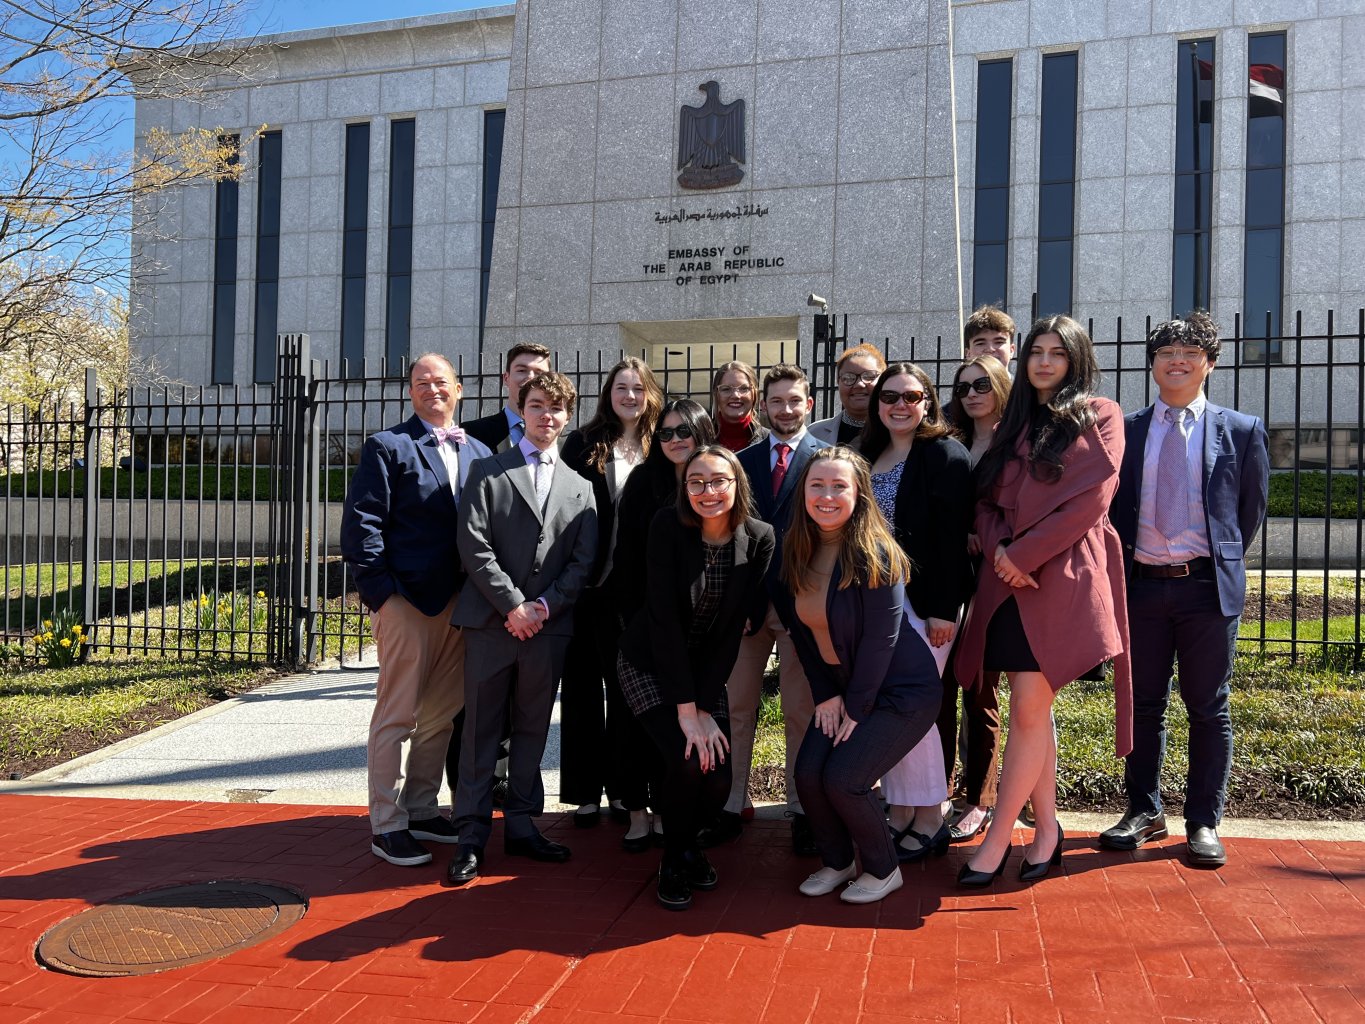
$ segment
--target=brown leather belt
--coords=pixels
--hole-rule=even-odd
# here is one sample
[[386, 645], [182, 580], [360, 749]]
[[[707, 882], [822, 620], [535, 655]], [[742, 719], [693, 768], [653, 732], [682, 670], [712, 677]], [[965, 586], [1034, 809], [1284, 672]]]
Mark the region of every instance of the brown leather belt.
[[1168, 580], [1188, 577], [1200, 572], [1212, 570], [1212, 559], [1207, 557], [1201, 557], [1182, 563], [1157, 565], [1134, 562], [1134, 574], [1139, 578]]

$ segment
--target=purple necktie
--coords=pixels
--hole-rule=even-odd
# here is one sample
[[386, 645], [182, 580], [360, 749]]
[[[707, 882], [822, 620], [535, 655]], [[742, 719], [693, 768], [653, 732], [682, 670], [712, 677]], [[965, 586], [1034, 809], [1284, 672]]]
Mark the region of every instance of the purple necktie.
[[1168, 428], [1159, 452], [1155, 509], [1155, 524], [1158, 532], [1169, 541], [1179, 537], [1189, 526], [1188, 461], [1186, 438], [1183, 425], [1187, 410], [1167, 407], [1165, 418]]
[[457, 445], [463, 445], [466, 441], [466, 433], [460, 426], [453, 426], [449, 428], [442, 428], [436, 427], [432, 429], [438, 446], [448, 441]]

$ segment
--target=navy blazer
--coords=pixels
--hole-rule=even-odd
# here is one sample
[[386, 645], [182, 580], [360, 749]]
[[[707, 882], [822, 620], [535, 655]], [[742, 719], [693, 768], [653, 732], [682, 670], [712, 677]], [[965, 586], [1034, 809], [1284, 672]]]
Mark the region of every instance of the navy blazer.
[[781, 620], [788, 629], [817, 705], [836, 696], [843, 696], [847, 715], [860, 722], [875, 708], [905, 715], [929, 703], [937, 707], [942, 699], [942, 684], [937, 665], [926, 643], [915, 632], [906, 615], [905, 587], [902, 583], [872, 588], [857, 583], [840, 590], [841, 566], [836, 562], [827, 591], [826, 610], [831, 641], [840, 663], [836, 666], [824, 661], [812, 632], [796, 615], [793, 593], [782, 583], [773, 589], [773, 602]]
[[694, 607], [704, 584], [705, 567], [702, 537], [699, 528], [683, 526], [674, 507], [657, 511], [648, 529], [648, 556], [634, 571], [647, 573], [645, 602], [630, 621], [620, 640], [620, 652], [634, 667], [657, 674], [668, 703], [695, 702], [700, 710], [715, 712], [737, 657], [744, 623], [762, 617], [767, 607], [764, 578], [773, 552], [772, 528], [757, 519], [748, 518], [734, 530], [734, 564], [723, 596], [702, 641], [694, 646], [688, 644]]
[[[1208, 403], [1205, 411], [1203, 465], [1203, 502], [1210, 550], [1215, 569], [1221, 613], [1228, 617], [1242, 614], [1246, 587], [1245, 552], [1251, 545], [1264, 519], [1268, 498], [1269, 463], [1267, 430], [1260, 418]], [[1137, 533], [1145, 450], [1154, 405], [1125, 417], [1125, 451], [1120, 473], [1119, 486], [1110, 509], [1110, 518], [1122, 542], [1126, 571], [1130, 580]]]
[[771, 447], [768, 436], [737, 453], [737, 458], [747, 475], [753, 496], [756, 516], [773, 527], [775, 538], [775, 547], [767, 578], [770, 587], [776, 585], [782, 559], [782, 541], [791, 519], [794, 503], [801, 499], [795, 494], [797, 481], [814, 451], [830, 445], [810, 434], [809, 428], [791, 454], [788, 470], [777, 495], [772, 494]]
[[973, 518], [976, 497], [968, 451], [960, 442], [948, 436], [914, 441], [907, 456], [896, 497], [893, 532], [912, 563], [911, 579], [907, 587], [911, 605], [920, 617], [954, 621], [974, 588], [974, 574], [966, 542]]
[[[439, 615], [463, 582], [464, 575], [456, 548], [457, 498], [452, 492], [446, 465], [425, 425], [416, 414], [403, 423], [372, 435], [365, 443], [344, 504], [340, 538], [343, 555], [350, 568], [362, 601], [374, 611], [396, 592], [427, 616]], [[459, 488], [463, 490], [472, 463], [491, 454], [485, 445], [471, 437], [458, 447]]]
[[484, 444], [492, 452], [505, 451], [510, 445], [510, 428], [503, 405], [500, 405], [494, 413], [462, 424], [468, 435]]

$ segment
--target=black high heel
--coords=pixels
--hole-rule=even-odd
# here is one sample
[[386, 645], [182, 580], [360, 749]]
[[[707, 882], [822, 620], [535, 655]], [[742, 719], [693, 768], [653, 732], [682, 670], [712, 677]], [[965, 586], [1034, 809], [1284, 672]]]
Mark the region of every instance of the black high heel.
[[[950, 842], [949, 826], [944, 822], [932, 837], [913, 830], [913, 823], [900, 831], [892, 827], [891, 832], [899, 863], [912, 863], [930, 856], [942, 856], [947, 853]], [[912, 837], [920, 844], [918, 848], [912, 850], [901, 846], [901, 840], [907, 836]]]
[[971, 868], [969, 863], [964, 863], [959, 873], [957, 881], [959, 885], [969, 887], [985, 887], [990, 885], [1003, 873], [1011, 850], [1008, 847], [995, 870], [991, 872], [979, 871]]
[[1028, 862], [1026, 854], [1021, 863], [1019, 873], [1020, 881], [1031, 882], [1040, 880], [1048, 876], [1052, 867], [1062, 865], [1062, 849], [1065, 836], [1059, 822], [1057, 828], [1058, 834], [1054, 851], [1048, 859], [1040, 863]]

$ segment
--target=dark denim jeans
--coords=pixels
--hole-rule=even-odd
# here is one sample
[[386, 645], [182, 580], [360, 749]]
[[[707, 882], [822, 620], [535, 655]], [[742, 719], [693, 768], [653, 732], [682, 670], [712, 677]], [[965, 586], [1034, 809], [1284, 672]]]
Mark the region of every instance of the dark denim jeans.
[[1133, 579], [1128, 587], [1134, 710], [1134, 746], [1126, 761], [1125, 780], [1129, 805], [1133, 811], [1155, 813], [1161, 809], [1160, 776], [1166, 745], [1166, 716], [1174, 670], [1189, 719], [1189, 758], [1184, 815], [1186, 822], [1217, 828], [1222, 816], [1232, 756], [1233, 741], [1229, 710], [1230, 679], [1239, 619], [1221, 614], [1216, 584], [1211, 571], [1173, 580]]

